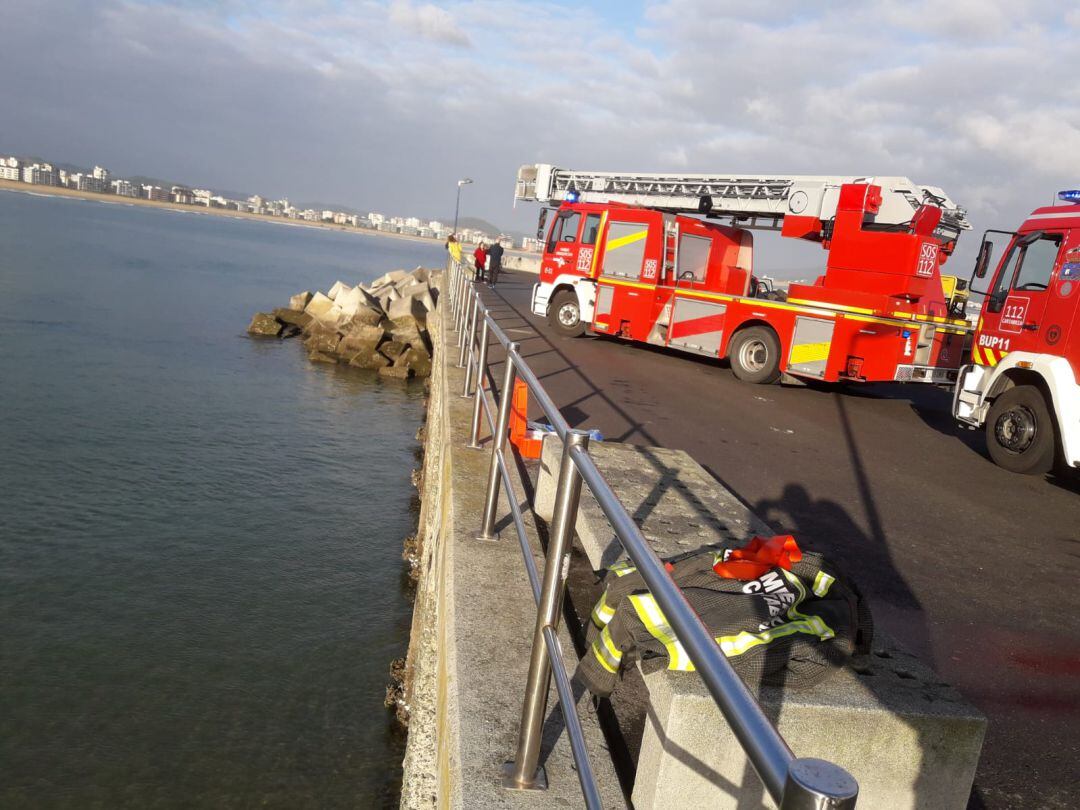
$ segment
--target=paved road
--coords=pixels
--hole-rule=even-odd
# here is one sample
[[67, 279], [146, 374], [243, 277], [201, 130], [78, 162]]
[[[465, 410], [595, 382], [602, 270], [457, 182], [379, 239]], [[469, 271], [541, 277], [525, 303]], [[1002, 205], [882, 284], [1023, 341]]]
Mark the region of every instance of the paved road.
[[793, 533], [805, 546], [844, 558], [870, 598], [876, 621], [961, 689], [991, 720], [971, 807], [1076, 807], [1080, 802], [1080, 541], [1080, 476], [1032, 478], [1009, 474], [989, 462], [980, 435], [954, 427], [947, 392], [923, 386], [876, 385], [840, 388], [753, 386], [738, 381], [724, 364], [605, 338], [562, 339], [528, 311], [529, 290], [536, 276], [506, 273], [494, 294], [485, 295], [571, 424], [599, 428], [609, 440], [684, 449], [779, 531]]

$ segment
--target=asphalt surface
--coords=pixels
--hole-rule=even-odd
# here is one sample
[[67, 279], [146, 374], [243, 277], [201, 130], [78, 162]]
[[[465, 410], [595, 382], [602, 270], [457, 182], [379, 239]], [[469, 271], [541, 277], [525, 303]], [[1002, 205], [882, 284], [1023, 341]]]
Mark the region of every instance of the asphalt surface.
[[571, 425], [599, 429], [607, 440], [676, 448], [685, 450], [780, 533], [793, 533], [804, 547], [841, 558], [870, 599], [876, 623], [929, 663], [989, 717], [989, 727], [970, 807], [1080, 807], [1080, 589], [1073, 588], [1080, 580], [1080, 474], [1040, 477], [1018, 476], [997, 468], [988, 458], [981, 433], [960, 430], [950, 418], [950, 393], [924, 385], [804, 386], [754, 386], [738, 381], [724, 363], [601, 337], [564, 338], [554, 334], [543, 319], [529, 314], [529, 293], [536, 276], [504, 272], [495, 291], [484, 296], [511, 339], [521, 341], [523, 353]]

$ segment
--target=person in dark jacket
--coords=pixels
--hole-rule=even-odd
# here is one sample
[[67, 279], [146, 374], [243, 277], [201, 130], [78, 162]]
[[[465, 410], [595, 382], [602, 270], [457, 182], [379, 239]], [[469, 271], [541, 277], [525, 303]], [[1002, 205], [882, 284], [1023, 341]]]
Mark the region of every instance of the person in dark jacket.
[[487, 273], [489, 285], [493, 287], [497, 281], [499, 273], [501, 270], [501, 262], [504, 250], [502, 246], [496, 241], [487, 249]]

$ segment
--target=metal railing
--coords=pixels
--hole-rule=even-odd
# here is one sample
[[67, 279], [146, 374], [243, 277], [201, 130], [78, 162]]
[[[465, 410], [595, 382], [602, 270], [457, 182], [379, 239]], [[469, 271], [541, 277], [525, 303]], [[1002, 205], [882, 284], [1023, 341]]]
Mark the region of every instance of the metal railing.
[[[568, 567], [582, 484], [588, 486], [627, 554], [649, 588], [772, 799], [783, 810], [848, 810], [855, 807], [859, 785], [846, 770], [824, 760], [797, 758], [727, 660], [715, 640], [673, 580], [589, 455], [589, 433], [571, 428], [520, 353], [520, 345], [510, 340], [488, 311], [469, 270], [451, 259], [448, 264], [448, 297], [458, 352], [457, 366], [466, 370], [462, 397], [475, 397], [468, 447], [481, 450], [480, 429], [484, 421], [491, 434], [491, 457], [479, 539], [490, 541], [498, 539], [495, 529], [500, 487], [504, 488], [535, 601], [538, 607], [515, 760], [504, 766], [503, 785], [513, 790], [545, 789], [546, 776], [538, 764], [547, 697], [553, 676], [586, 807], [602, 806], [556, 631], [562, 612]], [[518, 378], [525, 383], [563, 445], [542, 582], [532, 556], [521, 508], [515, 495], [505, 454], [513, 389]], [[505, 359], [501, 388], [490, 391], [494, 405], [489, 404], [485, 384], [489, 376], [489, 346], [492, 336], [504, 347]], [[444, 350], [450, 349], [445, 335]]]

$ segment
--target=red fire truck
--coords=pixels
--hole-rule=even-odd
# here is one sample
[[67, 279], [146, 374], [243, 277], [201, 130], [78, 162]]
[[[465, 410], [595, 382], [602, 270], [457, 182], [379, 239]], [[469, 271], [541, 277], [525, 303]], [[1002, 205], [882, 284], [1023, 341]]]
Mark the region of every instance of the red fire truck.
[[[558, 205], [542, 212], [537, 237], [545, 240], [539, 283], [533, 289], [531, 309], [564, 335], [579, 335], [587, 330], [717, 358], [729, 358], [735, 375], [749, 382], [772, 383], [784, 375], [826, 381], [915, 381], [946, 383], [956, 380], [969, 330], [963, 315], [965, 285], [939, 272], [962, 230], [970, 228], [963, 213], [938, 188], [916, 185], [905, 178], [624, 174], [568, 171], [542, 164], [521, 167], [516, 198]], [[785, 301], [754, 275], [753, 229], [777, 230], [784, 236], [817, 242], [829, 252], [825, 272], [812, 284], [791, 284]]]
[[[963, 367], [955, 390], [952, 413], [961, 422], [974, 428], [985, 427], [990, 456], [1001, 466], [1015, 472], [1033, 474], [1047, 472], [1058, 459], [1067, 466], [1080, 467], [1080, 305], [1080, 190], [1060, 193], [1059, 197], [1068, 204], [1036, 209], [1016, 232], [986, 231], [972, 278], [972, 286], [987, 285], [976, 292], [986, 295], [972, 345], [971, 364]], [[988, 282], [983, 281], [997, 256], [997, 265]]]

